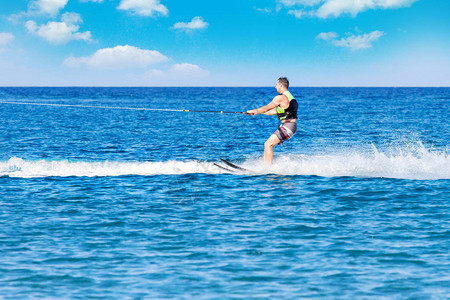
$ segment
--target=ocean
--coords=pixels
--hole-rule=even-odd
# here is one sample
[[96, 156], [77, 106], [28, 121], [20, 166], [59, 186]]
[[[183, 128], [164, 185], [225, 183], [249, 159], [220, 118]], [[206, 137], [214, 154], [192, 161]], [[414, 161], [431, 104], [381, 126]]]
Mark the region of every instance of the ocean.
[[[0, 88], [0, 286], [0, 299], [348, 299], [449, 299], [450, 292], [450, 88], [289, 88], [299, 103], [298, 131], [294, 137], [275, 149], [274, 164], [270, 168], [262, 162], [264, 142], [277, 128], [279, 121], [273, 116], [247, 116], [243, 114], [188, 112], [182, 110], [228, 111], [237, 112], [264, 106], [276, 95], [275, 87], [160, 88], [40, 87], [32, 88]], [[214, 165], [223, 157], [251, 171], [228, 172]]]

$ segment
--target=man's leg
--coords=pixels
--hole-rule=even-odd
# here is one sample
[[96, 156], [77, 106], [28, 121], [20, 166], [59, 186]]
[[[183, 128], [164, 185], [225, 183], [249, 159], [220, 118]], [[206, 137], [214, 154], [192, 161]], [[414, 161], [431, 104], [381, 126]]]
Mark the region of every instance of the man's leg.
[[265, 143], [264, 146], [265, 147], [264, 152], [264, 162], [270, 166], [272, 165], [273, 157], [273, 147], [279, 144], [280, 143], [280, 139], [274, 134], [273, 133]]

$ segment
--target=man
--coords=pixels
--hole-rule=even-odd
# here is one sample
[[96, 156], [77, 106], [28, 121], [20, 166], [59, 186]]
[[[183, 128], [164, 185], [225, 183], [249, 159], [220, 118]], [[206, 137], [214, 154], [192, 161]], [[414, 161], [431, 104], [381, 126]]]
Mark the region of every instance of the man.
[[295, 134], [297, 129], [297, 117], [298, 103], [288, 90], [289, 86], [289, 80], [285, 77], [281, 77], [277, 80], [276, 89], [279, 94], [273, 98], [272, 102], [262, 107], [247, 111], [246, 114], [252, 116], [259, 114], [270, 115], [277, 115], [281, 122], [280, 126], [267, 140], [264, 145], [264, 160], [269, 166], [272, 165], [273, 157], [273, 147], [284, 142]]

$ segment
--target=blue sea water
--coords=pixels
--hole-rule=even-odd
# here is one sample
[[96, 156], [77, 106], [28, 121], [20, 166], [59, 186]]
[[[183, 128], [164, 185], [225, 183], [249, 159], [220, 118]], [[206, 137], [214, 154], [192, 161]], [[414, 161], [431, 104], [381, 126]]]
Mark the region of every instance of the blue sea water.
[[[263, 143], [279, 124], [275, 117], [229, 114], [121, 109], [132, 108], [242, 111], [269, 103], [277, 91], [269, 88], [0, 88], [0, 285], [0, 299], [64, 298], [135, 299], [267, 299], [342, 299], [448, 299], [450, 292], [450, 88], [290, 88], [299, 103], [299, 130], [293, 138], [275, 149], [274, 165], [270, 168], [262, 163]], [[229, 173], [215, 166], [221, 158], [226, 158], [253, 171]], [[5, 102], [30, 103], [22, 105]]]

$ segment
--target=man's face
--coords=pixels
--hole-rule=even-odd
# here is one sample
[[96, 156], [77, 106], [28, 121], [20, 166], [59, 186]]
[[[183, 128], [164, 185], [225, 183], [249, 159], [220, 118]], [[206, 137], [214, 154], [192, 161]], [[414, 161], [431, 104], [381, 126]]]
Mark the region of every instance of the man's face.
[[276, 85], [276, 89], [278, 93], [282, 87], [279, 81], [277, 81]]

